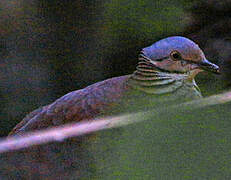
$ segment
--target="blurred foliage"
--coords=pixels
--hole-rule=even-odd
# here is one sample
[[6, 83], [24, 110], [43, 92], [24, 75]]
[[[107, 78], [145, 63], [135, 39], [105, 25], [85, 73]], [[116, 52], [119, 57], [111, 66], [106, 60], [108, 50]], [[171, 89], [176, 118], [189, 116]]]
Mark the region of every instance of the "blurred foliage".
[[98, 179], [176, 179], [231, 179], [230, 152], [231, 145], [230, 140], [231, 133], [230, 124], [230, 104], [222, 105], [184, 111], [179, 110], [174, 112], [166, 109], [166, 113], [163, 113], [161, 117], [154, 116], [148, 121], [144, 123], [140, 123], [127, 126], [120, 129], [110, 130], [101, 133], [101, 139], [96, 143], [91, 145], [93, 150], [96, 163], [97, 175]]
[[[57, 0], [53, 1], [39, 0], [0, 0], [0, 96], [1, 100], [0, 111], [0, 136], [4, 136], [28, 113], [39, 106], [47, 104], [68, 92], [81, 88], [98, 81], [115, 76], [132, 73], [137, 62], [137, 57], [141, 49], [164, 37], [174, 35], [182, 35], [190, 38], [199, 44], [209, 60], [222, 67], [222, 75], [218, 76], [202, 73], [196, 78], [202, 93], [206, 96], [230, 89], [231, 62], [230, 47], [231, 4], [230, 0], [224, 1], [196, 0], [192, 1], [186, 0], [173, 1], [163, 0], [152, 1], [148, 0], [140, 0], [136, 1], [122, 0], [99, 1], [95, 0], [87, 1], [80, 0], [66, 1]], [[153, 177], [160, 179], [230, 179], [230, 142], [229, 114], [230, 104], [209, 107], [195, 111], [188, 110], [183, 117], [181, 112], [169, 112], [146, 123], [142, 123], [111, 131], [102, 132], [98, 141], [89, 144], [90, 151], [89, 160], [93, 156], [96, 162], [90, 162], [90, 169], [98, 168], [96, 175], [100, 179], [111, 177], [138, 179], [140, 175], [146, 179]], [[24, 155], [12, 160], [10, 168], [18, 163], [23, 162]], [[71, 153], [67, 152], [68, 158]]]
[[3, 179], [13, 179], [17, 178], [24, 179], [82, 179], [231, 179], [230, 153], [231, 143], [230, 139], [231, 135], [230, 108], [230, 92], [221, 96], [213, 97], [179, 105], [163, 107], [150, 112], [130, 114], [124, 121], [135, 122], [138, 118], [140, 122], [122, 126], [121, 128], [110, 129], [94, 133], [94, 135], [73, 137], [62, 141], [39, 145], [15, 151], [0, 154], [0, 177]]
[[128, 48], [134, 48], [135, 44], [131, 42], [137, 41], [138, 45], [147, 45], [147, 43], [153, 43], [153, 41], [158, 39], [161, 37], [170, 36], [168, 35], [182, 32], [184, 27], [188, 25], [190, 21], [188, 21], [189, 15], [186, 11], [193, 3], [193, 1], [170, 1], [166, 0], [162, 1], [160, 0], [154, 1], [142, 0], [136, 1], [124, 0], [126, 1], [118, 0], [113, 0], [105, 3], [105, 11], [104, 16], [105, 20], [103, 28], [106, 30], [101, 32], [106, 36], [106, 41], [110, 41], [107, 45], [111, 46], [111, 43], [118, 43], [119, 39], [119, 45], [121, 49]]

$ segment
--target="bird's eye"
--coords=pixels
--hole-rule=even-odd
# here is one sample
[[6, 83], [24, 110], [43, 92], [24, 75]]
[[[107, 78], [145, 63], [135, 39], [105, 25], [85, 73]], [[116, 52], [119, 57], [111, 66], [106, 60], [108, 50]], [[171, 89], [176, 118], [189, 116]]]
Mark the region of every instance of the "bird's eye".
[[181, 60], [181, 56], [179, 52], [178, 51], [175, 51], [171, 52], [170, 56], [173, 60], [178, 61], [176, 60]]

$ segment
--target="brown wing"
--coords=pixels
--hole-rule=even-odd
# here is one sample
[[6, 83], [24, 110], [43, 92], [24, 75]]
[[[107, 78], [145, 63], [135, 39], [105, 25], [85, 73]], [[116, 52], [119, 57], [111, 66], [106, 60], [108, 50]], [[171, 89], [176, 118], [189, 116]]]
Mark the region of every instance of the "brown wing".
[[27, 115], [26, 116], [26, 117], [13, 128], [9, 134], [10, 135], [14, 134], [22, 127], [26, 124], [27, 124], [27, 122], [35, 116], [43, 111], [43, 109], [44, 109], [48, 106], [44, 106], [42, 107], [41, 107], [33, 111]]
[[76, 121], [80, 121], [84, 119], [91, 119], [99, 116], [103, 114], [120, 100], [121, 96], [127, 91], [128, 87], [126, 82], [129, 76], [123, 76], [110, 79], [94, 84], [83, 89], [71, 92], [58, 99], [53, 103], [49, 105], [40, 108], [32, 112], [28, 115], [11, 131], [9, 135], [19, 134], [28, 131], [37, 130], [48, 127], [53, 126], [57, 126], [66, 123]]

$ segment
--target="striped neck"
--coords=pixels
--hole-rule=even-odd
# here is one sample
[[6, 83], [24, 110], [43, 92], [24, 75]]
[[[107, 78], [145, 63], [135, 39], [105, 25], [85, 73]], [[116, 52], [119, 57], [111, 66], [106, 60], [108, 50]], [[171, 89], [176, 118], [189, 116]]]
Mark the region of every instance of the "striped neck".
[[[140, 90], [150, 94], [161, 94], [173, 92], [182, 86], [184, 81], [188, 79], [188, 74], [186, 73], [178, 73], [176, 72], [172, 73], [161, 69], [157, 67], [152, 63], [150, 59], [141, 54], [139, 58], [139, 61], [135, 72], [131, 75], [130, 80], [131, 83], [133, 87]], [[195, 84], [194, 78], [191, 83]]]

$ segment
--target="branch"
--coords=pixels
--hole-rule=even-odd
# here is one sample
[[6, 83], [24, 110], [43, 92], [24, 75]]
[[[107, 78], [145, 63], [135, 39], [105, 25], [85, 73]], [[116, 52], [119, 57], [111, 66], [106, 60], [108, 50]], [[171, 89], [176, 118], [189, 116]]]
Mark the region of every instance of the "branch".
[[128, 120], [131, 115], [125, 115], [121, 116], [115, 117], [110, 117], [102, 119], [96, 119], [89, 121], [84, 121], [76, 123], [70, 123], [62, 126], [50, 128], [48, 129], [30, 132], [17, 136], [10, 136], [8, 137], [4, 140], [0, 141], [0, 153], [6, 152], [9, 151], [16, 150], [32, 146], [51, 142], [56, 141], [62, 141], [68, 138], [79, 136], [95, 132], [100, 130], [112, 128], [122, 126], [130, 123], [132, 122]]
[[[151, 111], [143, 112], [139, 112], [137, 113], [105, 118], [97, 119], [89, 121], [84, 121], [65, 125], [48, 129], [37, 131], [29, 132], [19, 136], [11, 136], [4, 139], [0, 142], [0, 153], [16, 150], [29, 147], [35, 145], [43, 144], [55, 141], [62, 141], [68, 138], [79, 136], [95, 132], [106, 129], [118, 127], [127, 125], [133, 123], [149, 119], [155, 114], [155, 116], [159, 116], [163, 113], [166, 113], [166, 109], [155, 109]], [[212, 105], [223, 104], [231, 101], [231, 92], [225, 93], [208, 97], [201, 100], [197, 100], [170, 107], [168, 107], [168, 112], [180, 109], [183, 111], [189, 109], [206, 107]]]

